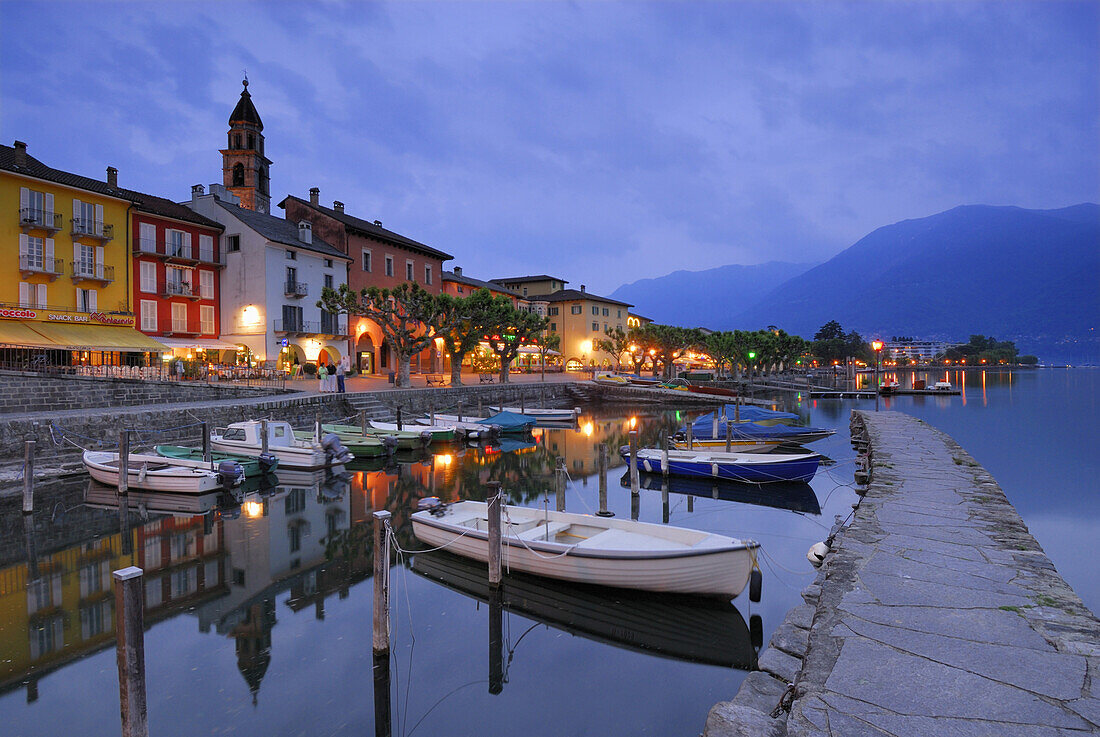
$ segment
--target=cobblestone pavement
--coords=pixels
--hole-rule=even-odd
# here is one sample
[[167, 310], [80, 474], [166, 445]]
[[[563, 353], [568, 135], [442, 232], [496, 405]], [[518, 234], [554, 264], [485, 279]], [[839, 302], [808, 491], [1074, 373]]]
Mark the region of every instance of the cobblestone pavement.
[[[1100, 623], [1055, 570], [993, 478], [948, 436], [912, 417], [897, 412], [861, 413], [873, 454], [873, 478], [849, 526], [839, 528], [817, 580], [802, 593], [807, 603], [791, 611], [760, 660], [761, 672], [751, 673], [734, 700], [716, 705], [707, 719], [706, 737], [738, 735], [949, 737], [1046, 737], [1100, 733]], [[790, 711], [772, 712], [789, 683], [795, 683]]]

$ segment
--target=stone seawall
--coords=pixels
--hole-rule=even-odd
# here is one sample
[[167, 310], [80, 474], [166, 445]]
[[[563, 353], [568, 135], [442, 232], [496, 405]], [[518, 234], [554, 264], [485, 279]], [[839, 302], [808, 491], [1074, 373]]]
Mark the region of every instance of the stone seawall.
[[0, 374], [0, 415], [53, 411], [59, 412], [97, 407], [119, 407], [267, 396], [285, 393], [278, 389], [212, 383], [156, 381], [120, 378], [100, 378], [75, 375], [61, 377], [53, 375], [3, 370]]
[[1018, 737], [1095, 734], [1100, 728], [1100, 622], [1056, 571], [994, 479], [949, 436], [901, 412], [853, 412], [853, 442], [869, 455], [871, 478], [849, 525], [838, 521], [830, 536], [830, 549], [814, 582], [802, 592], [805, 603], [790, 611], [759, 660], [760, 670], [749, 674], [733, 700], [715, 705], [707, 719], [704, 737], [929, 736], [941, 735]]

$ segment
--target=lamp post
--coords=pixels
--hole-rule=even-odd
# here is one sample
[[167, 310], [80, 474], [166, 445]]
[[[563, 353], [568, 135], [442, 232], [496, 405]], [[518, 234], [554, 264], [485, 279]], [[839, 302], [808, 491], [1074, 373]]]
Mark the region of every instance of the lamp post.
[[875, 354], [875, 358], [876, 362], [875, 367], [874, 381], [875, 403], [875, 412], [879, 411], [879, 377], [880, 353], [884, 346], [884, 342], [877, 340], [871, 342], [871, 346]]

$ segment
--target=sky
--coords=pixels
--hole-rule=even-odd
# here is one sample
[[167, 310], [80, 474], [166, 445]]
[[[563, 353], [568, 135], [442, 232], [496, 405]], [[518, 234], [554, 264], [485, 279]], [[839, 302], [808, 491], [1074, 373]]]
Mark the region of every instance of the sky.
[[771, 261], [825, 261], [877, 227], [971, 203], [1050, 208], [1100, 200], [1100, 2], [611, 2], [319, 2], [29, 3], [0, 1], [0, 142], [26, 141], [29, 153], [50, 166], [99, 178], [113, 164], [122, 186], [179, 200], [189, 198], [191, 184], [221, 182], [220, 153], [244, 72], [264, 124], [273, 202], [320, 187], [322, 203], [343, 200], [349, 212], [456, 256], [450, 263], [477, 279], [547, 272], [606, 295], [623, 283], [672, 271]]

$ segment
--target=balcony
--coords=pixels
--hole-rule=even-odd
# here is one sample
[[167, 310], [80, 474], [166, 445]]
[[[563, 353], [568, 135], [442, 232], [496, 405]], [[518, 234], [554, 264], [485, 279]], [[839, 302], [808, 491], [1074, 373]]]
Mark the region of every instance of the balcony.
[[335, 316], [328, 317], [322, 316], [320, 323], [320, 334], [330, 336], [334, 338], [345, 337], [349, 335], [347, 328], [346, 318], [342, 319]]
[[71, 221], [71, 234], [74, 238], [83, 237], [89, 237], [105, 242], [113, 239], [113, 225], [104, 223], [93, 219], [83, 218], [73, 218]]
[[114, 281], [114, 267], [86, 260], [70, 261], [71, 276], [73, 281], [76, 282], [87, 280], [100, 282], [104, 287]]
[[224, 265], [215, 259], [215, 251], [213, 247], [196, 247], [175, 243], [167, 243], [162, 240], [143, 238], [136, 238], [133, 247], [133, 255], [138, 256], [154, 256], [169, 262], [193, 265], [200, 263], [210, 264], [220, 267]]
[[164, 330], [165, 337], [178, 336], [192, 336], [202, 334], [202, 326], [200, 320], [196, 319], [177, 320], [173, 318]]
[[20, 226], [24, 233], [34, 229], [44, 229], [50, 234], [61, 230], [63, 219], [61, 214], [35, 208], [20, 208], [19, 215]]
[[278, 333], [297, 334], [310, 334], [314, 335], [319, 334], [319, 323], [315, 321], [291, 320], [276, 319], [274, 322], [274, 332]]
[[64, 263], [63, 259], [46, 259], [28, 254], [19, 256], [19, 267], [20, 273], [23, 277], [27, 277], [37, 274], [46, 274], [52, 282], [64, 273]]
[[286, 297], [299, 298], [306, 296], [308, 293], [308, 285], [302, 282], [294, 281], [289, 281], [284, 283], [284, 293]]
[[164, 298], [177, 297], [185, 297], [189, 299], [195, 300], [199, 299], [199, 294], [195, 292], [191, 284], [186, 282], [165, 281], [160, 291], [160, 296]]

